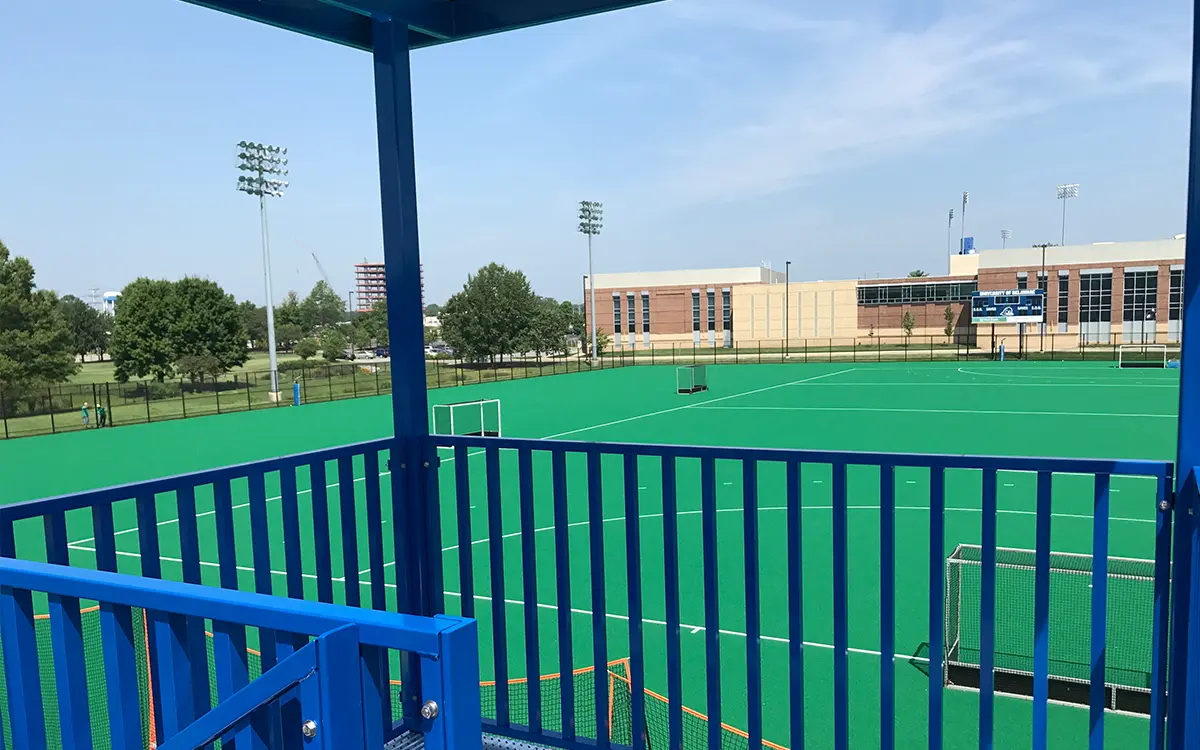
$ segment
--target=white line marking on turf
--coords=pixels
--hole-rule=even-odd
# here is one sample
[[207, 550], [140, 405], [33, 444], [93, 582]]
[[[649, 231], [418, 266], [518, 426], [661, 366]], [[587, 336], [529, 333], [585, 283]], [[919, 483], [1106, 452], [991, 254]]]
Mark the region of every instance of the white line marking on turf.
[[772, 406], [707, 406], [699, 405], [698, 408], [716, 410], [781, 411], [825, 412], [919, 413], [956, 414], [977, 415], [981, 414], [994, 415], [1053, 416], [1124, 418], [1147, 418], [1176, 419], [1177, 415], [1171, 414], [1084, 412], [1028, 411], [1006, 410], [956, 409], [914, 408], [850, 407], [794, 407]]
[[1044, 383], [1040, 385], [1078, 385], [1080, 381], [1085, 381], [1089, 384], [1096, 384], [1102, 387], [1129, 387], [1133, 386], [1148, 387], [1165, 387], [1178, 388], [1178, 383], [1169, 383], [1162, 385], [1144, 385], [1139, 381], [1133, 383], [1115, 378], [1110, 378], [1105, 383], [1097, 384], [1094, 375], [1088, 376], [1079, 376], [1061, 375], [1054, 371], [1049, 371], [1045, 374], [1027, 374], [1004, 372], [975, 371], [960, 366], [957, 372], [979, 376], [1007, 378], [1073, 381], [1061, 383]]

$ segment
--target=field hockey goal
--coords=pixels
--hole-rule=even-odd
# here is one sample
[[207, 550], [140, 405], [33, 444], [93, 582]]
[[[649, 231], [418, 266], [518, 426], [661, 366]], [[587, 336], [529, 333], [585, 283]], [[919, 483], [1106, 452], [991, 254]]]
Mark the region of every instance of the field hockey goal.
[[435, 404], [432, 408], [432, 430], [434, 434], [497, 437], [501, 437], [501, 414], [500, 401], [496, 399], [486, 399], [447, 404]]
[[692, 394], [708, 390], [706, 364], [676, 367], [677, 394]]
[[1167, 345], [1157, 344], [1125, 344], [1118, 347], [1118, 368], [1167, 368], [1172, 359], [1179, 359], [1179, 349], [1171, 350]]

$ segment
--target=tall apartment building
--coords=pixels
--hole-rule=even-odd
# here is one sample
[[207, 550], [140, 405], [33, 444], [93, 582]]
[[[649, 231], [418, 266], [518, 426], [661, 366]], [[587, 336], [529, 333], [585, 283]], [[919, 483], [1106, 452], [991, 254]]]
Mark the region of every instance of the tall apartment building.
[[[364, 262], [355, 264], [356, 289], [355, 296], [355, 308], [357, 312], [370, 312], [378, 301], [386, 300], [386, 281], [385, 264], [381, 262]], [[425, 306], [423, 263], [421, 266], [421, 298], [422, 310]]]

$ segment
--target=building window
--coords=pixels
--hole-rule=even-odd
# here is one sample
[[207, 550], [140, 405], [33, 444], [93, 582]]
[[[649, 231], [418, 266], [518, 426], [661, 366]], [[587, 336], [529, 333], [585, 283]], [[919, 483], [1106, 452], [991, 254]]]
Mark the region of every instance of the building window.
[[1080, 314], [1080, 323], [1088, 323], [1111, 322], [1112, 298], [1112, 272], [1108, 273], [1080, 274], [1079, 310]]
[[722, 327], [724, 331], [728, 331], [732, 330], [731, 290], [726, 289], [722, 291]]
[[1048, 293], [1048, 275], [1044, 272], [1038, 272], [1038, 289], [1042, 291], [1044, 295]]
[[636, 321], [635, 296], [633, 292], [629, 292], [627, 295], [627, 314], [628, 326], [627, 330], [631, 334], [635, 333], [637, 328]]
[[613, 294], [613, 301], [614, 333], [620, 334], [622, 330], [621, 321], [621, 300], [619, 295]]
[[1169, 306], [1169, 320], [1182, 320], [1183, 298], [1183, 291], [1184, 271], [1180, 269], [1173, 269], [1170, 271]]
[[715, 331], [716, 327], [716, 315], [715, 292], [714, 290], [708, 290], [707, 295], [707, 331]]
[[1022, 272], [1017, 274], [1017, 289], [1028, 289], [1028, 278], [1026, 273]]
[[1057, 304], [1058, 322], [1061, 326], [1068, 324], [1069, 301], [1069, 276], [1065, 275], [1060, 275], [1058, 281], [1058, 300]]
[[1127, 322], [1155, 320], [1157, 303], [1157, 271], [1127, 271], [1124, 275], [1124, 290], [1123, 321]]
[[648, 334], [650, 333], [651, 317], [650, 296], [648, 292], [642, 292], [642, 317], [643, 333]]
[[692, 293], [692, 318], [693, 332], [700, 332], [700, 295], [698, 290], [694, 290]]
[[965, 302], [970, 300], [972, 293], [978, 289], [977, 282], [926, 282], [924, 283], [907, 283], [860, 285], [857, 289], [857, 300], [860, 305], [867, 306], [938, 302]]

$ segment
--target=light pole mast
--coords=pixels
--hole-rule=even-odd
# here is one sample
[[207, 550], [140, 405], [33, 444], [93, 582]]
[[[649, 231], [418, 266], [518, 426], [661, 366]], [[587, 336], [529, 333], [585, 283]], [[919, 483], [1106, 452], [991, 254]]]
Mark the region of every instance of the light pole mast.
[[287, 148], [242, 141], [237, 144], [239, 161], [238, 169], [250, 174], [238, 176], [237, 190], [259, 197], [260, 207], [260, 223], [266, 303], [269, 361], [270, 371], [270, 401], [279, 401], [279, 390], [269, 248], [269, 237], [266, 202], [268, 196], [281, 198], [288, 183], [280, 178], [288, 176]]
[[1000, 233], [1002, 241], [1002, 249], [1006, 249], [1006, 243], [1011, 237], [1011, 230], [1005, 229], [1001, 229]]
[[1062, 226], [1060, 240], [1060, 246], [1065, 246], [1065, 223], [1067, 202], [1069, 199], [1078, 197], [1080, 184], [1067, 184], [1057, 186], [1057, 198], [1062, 201], [1063, 206], [1062, 217]]
[[963, 191], [962, 196], [962, 212], [960, 218], [960, 230], [961, 234], [960, 241], [960, 252], [965, 251], [965, 220], [966, 210], [969, 199], [969, 191]]
[[790, 282], [790, 270], [791, 260], [785, 261], [785, 288], [784, 311], [784, 331], [785, 337], [784, 358], [790, 357], [789, 346], [789, 320], [790, 314], [789, 310], [790, 300], [789, 288]]
[[955, 210], [951, 208], [948, 215], [947, 238], [947, 244], [948, 256], [952, 256], [954, 253], [952, 247], [952, 225], [955, 214]]
[[603, 207], [602, 202], [582, 200], [579, 206], [579, 232], [585, 234], [588, 240], [588, 278], [590, 314], [590, 358], [594, 361], [597, 357], [597, 340], [595, 286], [593, 267], [592, 239], [599, 234], [602, 227]]

